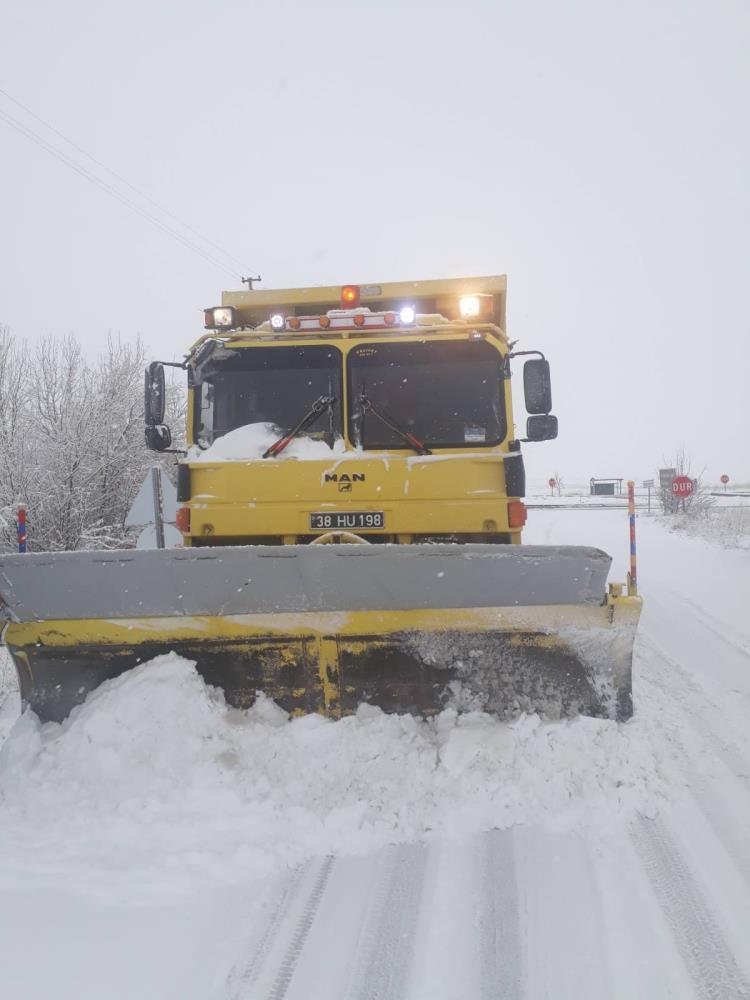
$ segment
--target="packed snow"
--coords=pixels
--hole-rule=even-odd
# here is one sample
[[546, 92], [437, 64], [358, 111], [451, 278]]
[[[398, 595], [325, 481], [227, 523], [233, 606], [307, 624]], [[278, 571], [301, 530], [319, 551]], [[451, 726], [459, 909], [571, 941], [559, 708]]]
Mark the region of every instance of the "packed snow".
[[[270, 423], [255, 423], [242, 426], [221, 436], [209, 447], [204, 449], [194, 446], [189, 449], [188, 457], [191, 462], [216, 462], [256, 460], [262, 458], [265, 451], [287, 433]], [[304, 460], [329, 459], [334, 455], [345, 453], [343, 438], [336, 438], [332, 450], [324, 441], [300, 434], [292, 440], [273, 461], [293, 459]]]

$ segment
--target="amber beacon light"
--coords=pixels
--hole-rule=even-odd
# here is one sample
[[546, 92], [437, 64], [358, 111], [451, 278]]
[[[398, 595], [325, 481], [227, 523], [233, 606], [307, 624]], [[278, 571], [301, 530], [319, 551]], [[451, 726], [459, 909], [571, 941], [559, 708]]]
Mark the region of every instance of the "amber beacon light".
[[341, 302], [342, 308], [357, 308], [360, 304], [360, 290], [359, 286], [353, 285], [344, 285], [341, 290]]

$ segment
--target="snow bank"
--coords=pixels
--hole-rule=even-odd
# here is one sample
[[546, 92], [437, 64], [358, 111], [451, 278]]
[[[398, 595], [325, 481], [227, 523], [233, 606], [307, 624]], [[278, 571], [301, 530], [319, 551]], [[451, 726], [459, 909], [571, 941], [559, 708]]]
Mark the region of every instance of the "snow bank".
[[735, 508], [714, 507], [707, 510], [702, 516], [676, 515], [660, 519], [671, 531], [712, 542], [728, 548], [750, 549], [750, 506], [739, 506]]
[[246, 713], [226, 708], [221, 693], [207, 687], [189, 662], [171, 653], [101, 686], [65, 723], [42, 725], [28, 712], [17, 723], [0, 751], [0, 885], [59, 884], [128, 899], [252, 880], [316, 854], [368, 852], [387, 844], [436, 837], [460, 837], [485, 829], [523, 823], [592, 828], [641, 812], [654, 812], [668, 787], [647, 730], [636, 720], [624, 726], [591, 718], [546, 725], [531, 716], [506, 725], [477, 712], [459, 716], [448, 710], [432, 721], [385, 714], [369, 706], [337, 723], [314, 715], [289, 721], [282, 709], [263, 697]]
[[0, 644], [0, 745], [10, 731], [20, 712], [20, 698], [16, 673], [10, 656], [6, 648]]
[[[255, 423], [240, 427], [220, 437], [206, 450], [194, 446], [189, 450], [188, 457], [191, 462], [202, 461], [206, 462], [245, 461], [262, 458], [264, 452], [286, 433], [270, 423]], [[330, 459], [332, 454], [344, 454], [344, 443], [342, 438], [335, 440], [333, 450], [323, 441], [300, 435], [292, 441], [274, 461], [286, 459]]]

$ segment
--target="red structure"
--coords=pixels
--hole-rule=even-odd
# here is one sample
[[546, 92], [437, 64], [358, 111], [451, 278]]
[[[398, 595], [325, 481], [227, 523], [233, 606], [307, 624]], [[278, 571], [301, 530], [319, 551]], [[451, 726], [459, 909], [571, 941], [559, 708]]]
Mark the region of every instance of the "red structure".
[[692, 495], [694, 491], [695, 487], [694, 481], [686, 476], [677, 476], [672, 480], [671, 491], [674, 496], [683, 499]]

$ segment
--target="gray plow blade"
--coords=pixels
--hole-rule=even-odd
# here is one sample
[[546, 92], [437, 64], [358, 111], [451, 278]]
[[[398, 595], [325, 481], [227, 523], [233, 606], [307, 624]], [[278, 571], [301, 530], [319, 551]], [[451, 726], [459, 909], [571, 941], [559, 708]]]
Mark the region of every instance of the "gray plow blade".
[[428, 546], [368, 545], [314, 546], [273, 546], [148, 550], [91, 551], [0, 556], [0, 613], [13, 622], [265, 613], [500, 607], [532, 607], [542, 605], [602, 604], [611, 558], [596, 548], [440, 544]]

